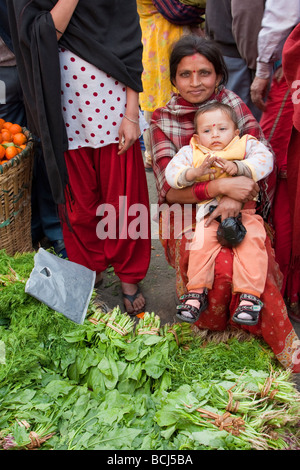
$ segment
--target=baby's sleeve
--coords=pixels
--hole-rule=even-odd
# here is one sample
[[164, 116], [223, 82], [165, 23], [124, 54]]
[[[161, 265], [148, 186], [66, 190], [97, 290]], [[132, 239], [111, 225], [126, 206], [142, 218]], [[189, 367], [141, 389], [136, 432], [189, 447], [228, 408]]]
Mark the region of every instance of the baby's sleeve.
[[185, 174], [188, 169], [193, 167], [193, 155], [192, 146], [188, 145], [181, 148], [175, 156], [171, 159], [166, 168], [165, 173], [166, 181], [172, 188], [177, 189], [181, 189], [185, 187], [193, 184], [193, 182], [186, 181]]
[[263, 143], [258, 140], [254, 138], [250, 138], [247, 140], [246, 151], [246, 156], [243, 161], [244, 165], [247, 165], [251, 171], [253, 180], [256, 182], [259, 181], [267, 176], [272, 172], [274, 165], [274, 156]]

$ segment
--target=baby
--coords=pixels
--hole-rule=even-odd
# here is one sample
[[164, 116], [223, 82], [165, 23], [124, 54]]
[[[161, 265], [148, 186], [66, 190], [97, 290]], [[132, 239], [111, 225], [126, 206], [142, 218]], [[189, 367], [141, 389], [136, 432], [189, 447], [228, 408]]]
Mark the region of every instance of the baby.
[[[189, 145], [184, 147], [172, 158], [166, 169], [166, 178], [169, 185], [177, 189], [192, 185], [197, 181], [208, 181], [215, 178], [229, 177], [237, 175], [243, 175], [258, 181], [268, 175], [273, 170], [273, 155], [262, 143], [252, 136], [246, 135], [240, 138], [236, 114], [230, 106], [215, 101], [199, 108], [195, 116], [195, 126], [196, 132], [192, 138]], [[233, 254], [233, 292], [240, 294], [240, 303], [232, 318], [235, 323], [251, 325], [257, 324], [263, 304], [260, 299], [264, 289], [266, 279], [268, 258], [265, 247], [265, 240], [266, 236], [263, 219], [255, 212], [255, 200], [245, 204], [241, 212], [242, 222], [246, 229], [246, 235], [241, 243], [232, 248]], [[181, 320], [192, 323], [197, 321], [200, 315], [207, 307], [207, 291], [212, 288], [214, 280], [214, 264], [217, 256], [222, 247], [219, 242], [216, 235], [219, 224], [215, 219], [208, 226], [204, 225], [212, 206], [217, 205], [220, 198], [210, 198], [206, 188], [207, 200], [200, 202], [196, 218], [197, 222], [189, 258], [187, 293], [181, 297], [182, 304], [177, 307], [177, 315]]]

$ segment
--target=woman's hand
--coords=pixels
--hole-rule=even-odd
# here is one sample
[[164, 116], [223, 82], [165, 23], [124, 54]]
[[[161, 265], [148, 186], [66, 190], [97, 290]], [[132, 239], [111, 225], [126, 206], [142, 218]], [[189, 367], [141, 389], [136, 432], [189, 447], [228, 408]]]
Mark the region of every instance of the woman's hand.
[[265, 96], [266, 96], [267, 90], [269, 83], [269, 79], [265, 79], [257, 77], [255, 77], [251, 85], [250, 90], [251, 99], [254, 104], [262, 111], [265, 111], [266, 107], [264, 100]]
[[226, 196], [222, 197], [218, 205], [214, 211], [210, 214], [205, 223], [206, 227], [210, 225], [211, 222], [215, 219], [220, 216], [222, 221], [227, 218], [230, 217], [237, 217], [242, 207], [242, 203]]
[[57, 36], [57, 41], [62, 36], [68, 25], [75, 10], [79, 0], [58, 0], [57, 2], [50, 12], [51, 13], [56, 30]]
[[125, 153], [134, 142], [138, 139], [141, 134], [139, 123], [139, 94], [134, 90], [128, 87], [126, 89], [126, 113], [122, 120], [119, 130], [119, 150], [118, 154], [120, 155]]
[[121, 123], [119, 130], [119, 150], [118, 155], [124, 154], [130, 147], [139, 137], [141, 133], [140, 130], [139, 123], [138, 121], [134, 122], [131, 121], [124, 117]]
[[238, 176], [233, 178], [222, 178], [215, 180], [211, 181], [208, 186], [208, 191], [210, 196], [214, 197], [223, 195], [244, 203], [255, 199], [259, 192], [259, 185], [250, 178], [243, 176]]

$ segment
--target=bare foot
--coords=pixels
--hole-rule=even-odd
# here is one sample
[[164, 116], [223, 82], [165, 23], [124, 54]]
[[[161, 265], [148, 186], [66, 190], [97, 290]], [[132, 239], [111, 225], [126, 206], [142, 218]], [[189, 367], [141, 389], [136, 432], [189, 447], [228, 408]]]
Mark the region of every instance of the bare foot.
[[123, 282], [122, 283], [122, 290], [123, 294], [131, 296], [134, 298], [130, 299], [129, 299], [124, 296], [123, 297], [125, 308], [127, 312], [127, 313], [132, 314], [142, 312], [145, 306], [145, 300], [143, 294], [140, 292], [138, 292], [138, 286], [135, 284], [131, 284]]

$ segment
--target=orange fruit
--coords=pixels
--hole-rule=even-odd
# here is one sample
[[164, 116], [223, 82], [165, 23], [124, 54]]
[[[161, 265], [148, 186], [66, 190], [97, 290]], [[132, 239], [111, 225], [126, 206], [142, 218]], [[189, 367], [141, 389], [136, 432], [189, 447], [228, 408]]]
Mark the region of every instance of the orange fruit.
[[12, 123], [10, 122], [4, 122], [3, 127], [5, 129], [9, 129], [12, 125]]
[[8, 160], [12, 159], [14, 157], [19, 153], [17, 148], [13, 146], [10, 146], [6, 148], [5, 155]]
[[27, 140], [26, 136], [22, 133], [16, 133], [16, 134], [12, 136], [12, 140], [14, 143], [14, 144], [19, 146], [26, 143], [27, 141]]
[[0, 135], [0, 143], [2, 143], [3, 139], [1, 132]]
[[5, 156], [6, 152], [5, 148], [1, 145], [0, 146], [0, 160], [2, 160]]
[[4, 164], [5, 163], [9, 161], [5, 158], [1, 160], [0, 161], [0, 165]]
[[22, 133], [22, 127], [18, 124], [12, 124], [9, 128], [9, 130], [13, 135], [18, 133]]
[[3, 128], [1, 131], [2, 139], [5, 141], [12, 141], [12, 135], [8, 129]]
[[5, 122], [5, 120], [1, 118], [0, 119], [0, 129], [2, 129], [3, 125]]

